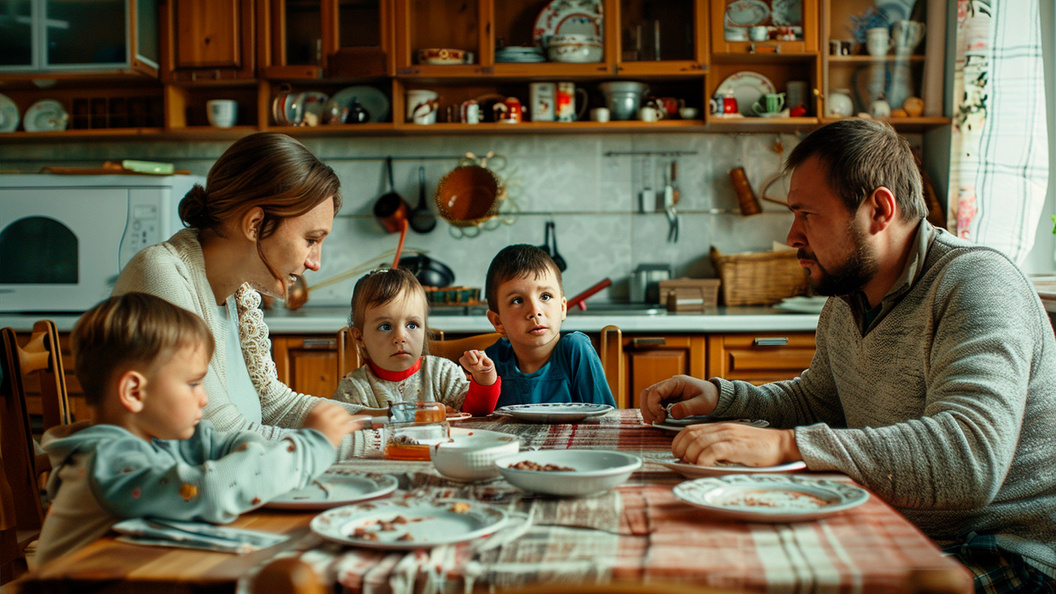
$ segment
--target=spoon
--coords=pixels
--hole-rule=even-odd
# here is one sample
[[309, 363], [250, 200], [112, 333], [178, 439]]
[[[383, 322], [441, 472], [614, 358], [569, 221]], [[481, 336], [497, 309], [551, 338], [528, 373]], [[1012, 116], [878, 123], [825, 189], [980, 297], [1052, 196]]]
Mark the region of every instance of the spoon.
[[435, 227], [437, 222], [435, 217], [428, 207], [426, 200], [424, 166], [419, 166], [418, 172], [419, 178], [419, 200], [417, 205], [411, 213], [410, 220], [410, 225], [412, 229], [418, 233], [427, 233], [432, 231]]

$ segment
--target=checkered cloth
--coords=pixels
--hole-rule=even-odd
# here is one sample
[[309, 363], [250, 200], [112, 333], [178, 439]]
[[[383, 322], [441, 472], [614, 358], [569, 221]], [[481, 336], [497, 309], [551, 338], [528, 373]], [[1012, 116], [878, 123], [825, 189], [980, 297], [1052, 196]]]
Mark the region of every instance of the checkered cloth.
[[973, 575], [976, 592], [988, 594], [1007, 593], [1017, 593], [1056, 594], [1056, 578], [1047, 575], [1042, 571], [1026, 562], [1022, 556], [1002, 550], [997, 546], [995, 535], [980, 535], [973, 532], [966, 536], [963, 542], [943, 547], [944, 551], [959, 558]]
[[[671, 489], [684, 479], [661, 465], [647, 463], [623, 485], [597, 496], [576, 498], [537, 497], [521, 491], [502, 480], [471, 484], [451, 482], [438, 475], [429, 463], [401, 462], [377, 459], [343, 461], [340, 467], [390, 473], [399, 477], [402, 490], [422, 496], [469, 498], [497, 505], [531, 519], [530, 525], [520, 521], [486, 539], [409, 553], [347, 548], [308, 535], [297, 544], [297, 553], [321, 575], [351, 592], [407, 594], [566, 582], [608, 582], [614, 580], [684, 582], [722, 588], [768, 591], [899, 592], [912, 570], [956, 569], [958, 565], [906, 520], [875, 496], [863, 505], [828, 519], [791, 524], [754, 524], [716, 518], [677, 499]], [[506, 417], [460, 425], [518, 434], [528, 447], [615, 449], [641, 454], [669, 453], [674, 433], [644, 425], [638, 410], [624, 410], [578, 424], [554, 425], [519, 424]]]

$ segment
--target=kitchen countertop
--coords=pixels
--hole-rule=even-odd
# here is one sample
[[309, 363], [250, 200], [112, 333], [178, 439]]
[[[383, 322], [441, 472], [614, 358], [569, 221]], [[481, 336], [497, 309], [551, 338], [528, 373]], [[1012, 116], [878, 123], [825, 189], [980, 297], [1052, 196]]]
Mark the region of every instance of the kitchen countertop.
[[[588, 304], [588, 310], [571, 309], [562, 326], [562, 331], [598, 332], [607, 325], [615, 325], [625, 332], [664, 332], [669, 333], [795, 331], [815, 331], [818, 319], [818, 314], [793, 313], [765, 306], [748, 306], [708, 308], [704, 313], [684, 313], [672, 314], [661, 308], [645, 306], [603, 304], [595, 306]], [[264, 312], [271, 334], [332, 334], [348, 323], [349, 311], [347, 307], [307, 306], [299, 310], [274, 309]], [[429, 325], [433, 328], [452, 333], [480, 333], [494, 331], [485, 315], [483, 306], [475, 307], [449, 307], [435, 310], [430, 316]], [[46, 318], [54, 321], [61, 332], [70, 331], [78, 318], [78, 314], [0, 314], [0, 327], [11, 327], [20, 332], [29, 331], [35, 321]]]

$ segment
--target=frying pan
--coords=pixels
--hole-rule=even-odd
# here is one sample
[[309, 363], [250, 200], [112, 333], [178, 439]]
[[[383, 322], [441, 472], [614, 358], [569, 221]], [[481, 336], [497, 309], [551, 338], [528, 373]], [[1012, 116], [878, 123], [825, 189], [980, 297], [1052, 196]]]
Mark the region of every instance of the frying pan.
[[455, 276], [452, 270], [446, 265], [423, 254], [410, 255], [399, 259], [399, 267], [405, 268], [411, 271], [423, 286], [444, 287], [451, 286], [454, 282]]
[[438, 185], [435, 196], [435, 200], [440, 216], [456, 227], [470, 227], [475, 226], [496, 216], [499, 204], [506, 194], [503, 183], [491, 169], [478, 165], [461, 165], [444, 176]]
[[400, 231], [403, 226], [403, 222], [407, 220], [409, 208], [407, 204], [394, 189], [392, 157], [387, 157], [386, 162], [388, 178], [389, 191], [378, 198], [373, 209], [374, 214], [387, 232], [391, 233]]

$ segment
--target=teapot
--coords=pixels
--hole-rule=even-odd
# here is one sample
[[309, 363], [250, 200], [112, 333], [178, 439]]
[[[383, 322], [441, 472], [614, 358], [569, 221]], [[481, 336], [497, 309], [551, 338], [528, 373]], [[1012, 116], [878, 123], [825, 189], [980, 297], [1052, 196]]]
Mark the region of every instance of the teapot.
[[494, 112], [496, 122], [503, 123], [521, 123], [523, 116], [523, 108], [518, 98], [514, 97], [507, 97], [504, 101], [495, 103], [492, 108]]
[[356, 124], [369, 122], [370, 118], [369, 112], [353, 97], [350, 103], [349, 107], [345, 108], [346, 113], [343, 114], [343, 120], [345, 123]]

